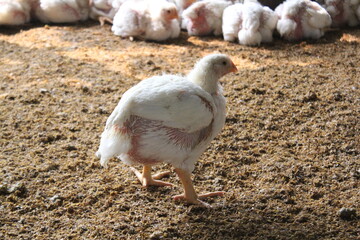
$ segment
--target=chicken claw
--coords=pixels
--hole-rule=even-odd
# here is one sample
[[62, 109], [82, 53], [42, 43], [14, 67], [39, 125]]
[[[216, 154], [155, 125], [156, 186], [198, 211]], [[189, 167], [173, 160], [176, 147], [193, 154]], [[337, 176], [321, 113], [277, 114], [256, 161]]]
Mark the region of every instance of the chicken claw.
[[201, 205], [205, 207], [211, 207], [210, 205], [200, 200], [199, 199], [199, 198], [203, 198], [215, 196], [222, 196], [226, 193], [222, 191], [212, 192], [207, 193], [198, 195], [196, 192], [192, 183], [191, 176], [189, 173], [181, 169], [175, 169], [175, 170], [179, 177], [183, 185], [184, 189], [184, 194], [174, 196], [173, 199], [176, 200], [183, 199], [187, 201], [189, 203], [197, 205]]
[[151, 166], [147, 165], [144, 165], [143, 167], [143, 171], [142, 173], [133, 167], [130, 168], [135, 174], [138, 178], [141, 183], [144, 187], [153, 186], [174, 186], [173, 184], [166, 182], [158, 180], [161, 179], [164, 177], [168, 176], [171, 172], [169, 171], [156, 174], [152, 176], [151, 173]]

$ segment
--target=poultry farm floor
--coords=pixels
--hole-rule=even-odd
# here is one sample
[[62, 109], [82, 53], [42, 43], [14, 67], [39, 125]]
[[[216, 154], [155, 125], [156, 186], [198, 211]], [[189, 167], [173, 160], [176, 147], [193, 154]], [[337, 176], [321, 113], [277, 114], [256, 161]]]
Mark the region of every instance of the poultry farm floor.
[[[286, 240], [323, 239], [358, 239], [360, 207], [359, 193], [360, 163], [359, 123], [360, 103], [360, 28], [328, 32], [321, 40], [290, 43], [275, 37], [274, 43], [253, 48], [225, 42], [215, 37], [189, 37], [183, 32], [180, 39], [160, 43], [125, 40], [113, 35], [109, 25], [102, 27], [92, 21], [73, 25], [28, 25], [21, 28], [0, 28], [0, 126], [0, 239], [282, 239]], [[228, 113], [225, 127], [198, 161], [193, 176], [198, 193], [219, 190], [227, 191], [225, 196], [205, 200], [213, 206], [208, 209], [172, 200], [172, 196], [182, 192], [182, 187], [174, 171], [167, 180], [178, 187], [142, 187], [128, 167], [115, 158], [110, 161], [108, 169], [102, 169], [95, 154], [105, 122], [124, 92], [142, 79], [163, 73], [186, 74], [198, 59], [213, 52], [229, 54], [239, 70], [237, 74], [229, 74], [221, 80], [227, 100]], [[172, 168], [167, 165], [159, 165], [154, 172]]]

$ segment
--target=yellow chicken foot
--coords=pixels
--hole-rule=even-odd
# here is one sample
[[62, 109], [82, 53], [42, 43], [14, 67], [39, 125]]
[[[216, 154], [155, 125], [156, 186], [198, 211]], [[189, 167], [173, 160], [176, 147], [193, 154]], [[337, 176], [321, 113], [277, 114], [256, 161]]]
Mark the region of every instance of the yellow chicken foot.
[[111, 18], [100, 16], [98, 19], [99, 23], [100, 21], [100, 26], [104, 26], [106, 22], [107, 22], [112, 25], [113, 24], [113, 20]]
[[132, 167], [131, 168], [131, 169], [135, 174], [137, 176], [141, 183], [144, 187], [151, 186], [173, 186], [173, 184], [166, 182], [158, 180], [170, 174], [170, 171], [165, 172], [156, 174], [152, 176], [151, 173], [151, 166], [148, 165], [144, 165], [143, 167], [143, 171], [142, 173], [140, 172], [136, 169]]
[[207, 193], [198, 195], [196, 192], [192, 183], [191, 176], [189, 173], [181, 169], [175, 169], [175, 171], [179, 177], [183, 185], [184, 189], [184, 194], [173, 196], [174, 200], [176, 200], [183, 199], [192, 204], [201, 205], [207, 207], [211, 207], [210, 205], [200, 200], [199, 199], [199, 198], [203, 198], [215, 196], [222, 196], [226, 193], [222, 191], [220, 191]]

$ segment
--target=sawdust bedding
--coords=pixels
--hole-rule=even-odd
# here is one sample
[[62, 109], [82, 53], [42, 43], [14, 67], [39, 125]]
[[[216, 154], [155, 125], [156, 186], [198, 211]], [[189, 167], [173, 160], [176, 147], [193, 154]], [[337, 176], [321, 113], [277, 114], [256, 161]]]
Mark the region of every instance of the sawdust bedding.
[[[7, 239], [357, 239], [359, 235], [359, 129], [360, 29], [346, 29], [329, 33], [317, 41], [290, 43], [277, 38], [273, 43], [256, 47], [248, 47], [226, 42], [214, 37], [188, 37], [184, 32], [179, 39], [161, 43], [124, 40], [112, 35], [109, 26], [101, 27], [92, 21], [80, 24], [49, 26], [35, 25], [18, 28], [1, 28], [0, 33], [1, 122], [0, 179], [0, 239]], [[225, 196], [206, 200], [214, 207], [206, 209], [173, 200], [171, 196], [183, 192], [175, 172], [166, 180], [180, 187], [142, 188], [129, 168], [116, 159], [111, 160], [108, 170], [102, 169], [95, 155], [106, 119], [126, 90], [144, 78], [163, 73], [187, 73], [199, 58], [217, 51], [230, 55], [240, 72], [222, 78], [228, 110], [225, 128], [198, 161], [192, 177], [198, 192], [225, 190]], [[171, 169], [170, 165], [159, 165], [155, 171]]]

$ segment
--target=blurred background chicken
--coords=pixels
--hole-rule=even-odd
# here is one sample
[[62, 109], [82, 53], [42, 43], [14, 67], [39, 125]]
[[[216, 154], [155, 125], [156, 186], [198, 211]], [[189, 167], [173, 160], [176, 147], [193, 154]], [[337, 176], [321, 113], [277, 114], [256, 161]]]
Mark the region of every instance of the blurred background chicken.
[[28, 1], [26, 0], [0, 0], [0, 25], [21, 25], [26, 23], [30, 21], [30, 5]]
[[182, 12], [192, 4], [197, 1], [195, 0], [169, 0], [167, 1], [172, 2], [176, 5], [178, 12], [179, 16], [181, 16]]
[[167, 1], [172, 2], [176, 5], [179, 17], [179, 20], [181, 29], [186, 29], [186, 24], [184, 23], [182, 15], [183, 11], [195, 2], [197, 1], [195, 0], [169, 0]]
[[356, 4], [357, 2], [357, 5], [354, 5], [354, 7], [356, 11], [355, 10], [358, 19], [360, 22], [360, 0], [357, 0]]
[[355, 26], [359, 25], [360, 13], [360, 0], [318, 0], [317, 2], [321, 4], [326, 10], [330, 15], [332, 19], [332, 27], [339, 27], [348, 25], [349, 26]]
[[116, 13], [119, 9], [122, 4], [128, 0], [90, 0], [89, 5], [90, 3], [90, 8], [89, 17], [92, 19], [97, 20], [99, 21], [101, 25], [104, 25], [106, 21], [112, 24], [112, 21]]
[[89, 0], [29, 0], [32, 1], [32, 9], [37, 19], [44, 23], [67, 23], [87, 20], [89, 12]]
[[224, 9], [232, 4], [232, 1], [216, 0], [205, 0], [203, 1], [196, 2], [191, 5], [184, 11], [182, 15], [183, 19], [183, 25], [187, 30], [189, 35], [193, 35], [200, 36], [213, 34], [217, 36], [222, 34], [222, 17]]
[[228, 7], [224, 10], [223, 19], [223, 34], [224, 40], [229, 41], [234, 41], [238, 39], [240, 44], [247, 45], [260, 45], [261, 42], [271, 42], [273, 39], [273, 32], [276, 26], [278, 18], [274, 11], [269, 8], [263, 6], [255, 0], [246, 0], [243, 4], [239, 3]]
[[331, 18], [328, 12], [321, 6], [317, 3], [309, 0], [288, 0], [276, 7], [275, 11], [279, 18], [277, 25], [277, 30], [284, 39], [291, 41], [296, 41], [309, 38], [312, 39], [318, 39], [324, 35], [324, 29], [331, 25]]
[[120, 8], [114, 17], [112, 29], [115, 35], [118, 35], [122, 37], [134, 37], [157, 41], [163, 41], [170, 38], [177, 38], [180, 33], [180, 24], [178, 20], [178, 15], [176, 5], [165, 0], [157, 0], [155, 5], [153, 0], [132, 0], [130, 1], [126, 1]]

